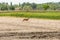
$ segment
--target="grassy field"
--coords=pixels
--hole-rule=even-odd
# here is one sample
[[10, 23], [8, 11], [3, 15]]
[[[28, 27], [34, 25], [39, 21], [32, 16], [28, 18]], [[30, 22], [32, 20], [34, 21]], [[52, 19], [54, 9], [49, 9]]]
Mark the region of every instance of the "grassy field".
[[13, 12], [0, 12], [0, 16], [9, 16], [18, 17], [22, 17], [33, 18], [37, 18], [50, 19], [60, 19], [60, 12], [58, 11], [43, 11], [37, 12], [39, 11], [35, 12], [23, 12], [19, 11], [21, 12], [17, 11], [19, 12], [15, 11]]

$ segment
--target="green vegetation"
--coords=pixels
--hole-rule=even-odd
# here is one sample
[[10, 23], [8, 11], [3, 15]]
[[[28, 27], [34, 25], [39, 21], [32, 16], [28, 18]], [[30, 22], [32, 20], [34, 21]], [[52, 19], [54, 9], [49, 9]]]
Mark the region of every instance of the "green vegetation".
[[44, 10], [46, 10], [50, 7], [46, 4], [44, 5], [43, 6]]
[[0, 10], [27, 10], [25, 11], [29, 10], [27, 11], [32, 10], [60, 10], [60, 2], [51, 2], [39, 4], [26, 2], [25, 4], [25, 2], [21, 4], [20, 3], [18, 4], [13, 4], [11, 1], [10, 5], [7, 3], [4, 2], [0, 3]]
[[44, 11], [34, 12], [30, 11], [32, 12], [20, 12], [14, 11], [16, 12], [5, 12], [7, 13], [2, 12], [1, 11], [0, 16], [10, 16], [17, 17], [21, 17], [34, 18], [38, 18], [51, 19], [60, 19], [60, 12], [58, 11]]
[[[8, 3], [2, 2], [4, 3], [0, 3], [0, 16], [8, 16], [21, 17], [25, 17], [29, 18], [27, 17], [32, 18], [38, 18], [51, 19], [60, 19], [60, 10], [59, 12], [60, 8], [60, 2], [52, 2], [39, 4], [33, 3], [28, 3], [30, 2], [25, 3], [25, 2], [21, 4], [20, 3], [18, 4], [14, 4], [14, 6], [12, 2], [11, 1], [10, 6]], [[1, 11], [2, 11], [2, 12], [1, 13]], [[5, 11], [6, 11], [6, 12], [5, 13]]]

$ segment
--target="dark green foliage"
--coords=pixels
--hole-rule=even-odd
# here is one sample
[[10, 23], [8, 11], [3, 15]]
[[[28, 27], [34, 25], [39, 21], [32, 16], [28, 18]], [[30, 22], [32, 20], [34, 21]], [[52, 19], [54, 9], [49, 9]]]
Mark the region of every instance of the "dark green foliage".
[[14, 9], [18, 10], [16, 9], [20, 10], [24, 10], [24, 8], [27, 9], [26, 7], [29, 7], [27, 11], [31, 9], [29, 8], [33, 8], [30, 10], [48, 10], [46, 9], [51, 10], [60, 10], [60, 2], [55, 2], [57, 3], [52, 2], [39, 4], [33, 3], [28, 3], [30, 2], [25, 3], [25, 2], [21, 4], [20, 3], [18, 4], [13, 4], [11, 1], [10, 5], [7, 3], [3, 3], [5, 2], [1, 3], [0, 4], [0, 10], [16, 10]]
[[46, 11], [49, 7], [49, 5], [45, 4], [43, 4], [44, 11], [45, 9]]
[[15, 10], [15, 7], [14, 6], [10, 6], [9, 9], [11, 10]]
[[38, 4], [32, 3], [31, 5], [32, 9], [36, 9], [37, 5]]
[[8, 10], [8, 4], [7, 3], [3, 3], [1, 4], [0, 2], [0, 10]]
[[3, 6], [2, 5], [1, 10], [7, 10], [9, 9], [5, 6]]

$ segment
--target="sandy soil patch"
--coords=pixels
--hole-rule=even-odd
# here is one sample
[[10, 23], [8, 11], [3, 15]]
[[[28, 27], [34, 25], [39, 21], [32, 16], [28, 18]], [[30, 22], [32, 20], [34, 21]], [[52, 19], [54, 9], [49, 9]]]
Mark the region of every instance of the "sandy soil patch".
[[52, 20], [44, 19], [46, 20], [42, 19], [35, 19], [31, 18], [27, 21], [23, 21], [25, 22], [21, 21], [25, 18], [21, 18], [11, 17], [0, 17], [0, 30], [1, 32], [5, 31], [3, 32], [7, 31], [11, 32], [9, 31], [13, 32], [12, 31], [25, 32], [39, 32], [43, 31], [41, 32], [48, 31], [59, 31], [60, 29], [60, 20]]

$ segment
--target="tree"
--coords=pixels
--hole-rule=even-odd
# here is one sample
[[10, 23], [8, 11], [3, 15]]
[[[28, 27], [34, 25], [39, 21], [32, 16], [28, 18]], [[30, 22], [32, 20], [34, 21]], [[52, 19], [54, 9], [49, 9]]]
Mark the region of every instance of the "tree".
[[20, 2], [19, 4], [19, 8], [21, 6]]
[[1, 10], [7, 10], [9, 9], [5, 6], [3, 6], [2, 5]]
[[33, 3], [32, 2], [31, 6], [33, 10], [35, 10], [37, 6], [37, 4]]
[[10, 4], [12, 7], [12, 2]]
[[41, 4], [37, 4], [37, 8], [35, 9], [39, 10], [42, 10], [43, 8]]
[[32, 7], [30, 6], [24, 6], [23, 9], [24, 10], [28, 11], [32, 9]]
[[22, 5], [22, 9], [25, 5], [25, 1]]
[[58, 9], [57, 5], [53, 5], [52, 8], [54, 10]]
[[9, 9], [11, 10], [15, 10], [15, 8], [12, 4], [12, 3], [11, 1]]
[[24, 4], [27, 6], [29, 6], [32, 5], [28, 2]]
[[45, 4], [42, 5], [45, 11], [46, 10], [49, 8], [49, 5]]
[[20, 6], [16, 4], [12, 6], [14, 6], [16, 8]]
[[15, 10], [15, 7], [14, 6], [10, 6], [9, 9], [11, 10]]
[[8, 10], [8, 5], [7, 7], [8, 4], [3, 2], [1, 5], [0, 9], [3, 10]]

